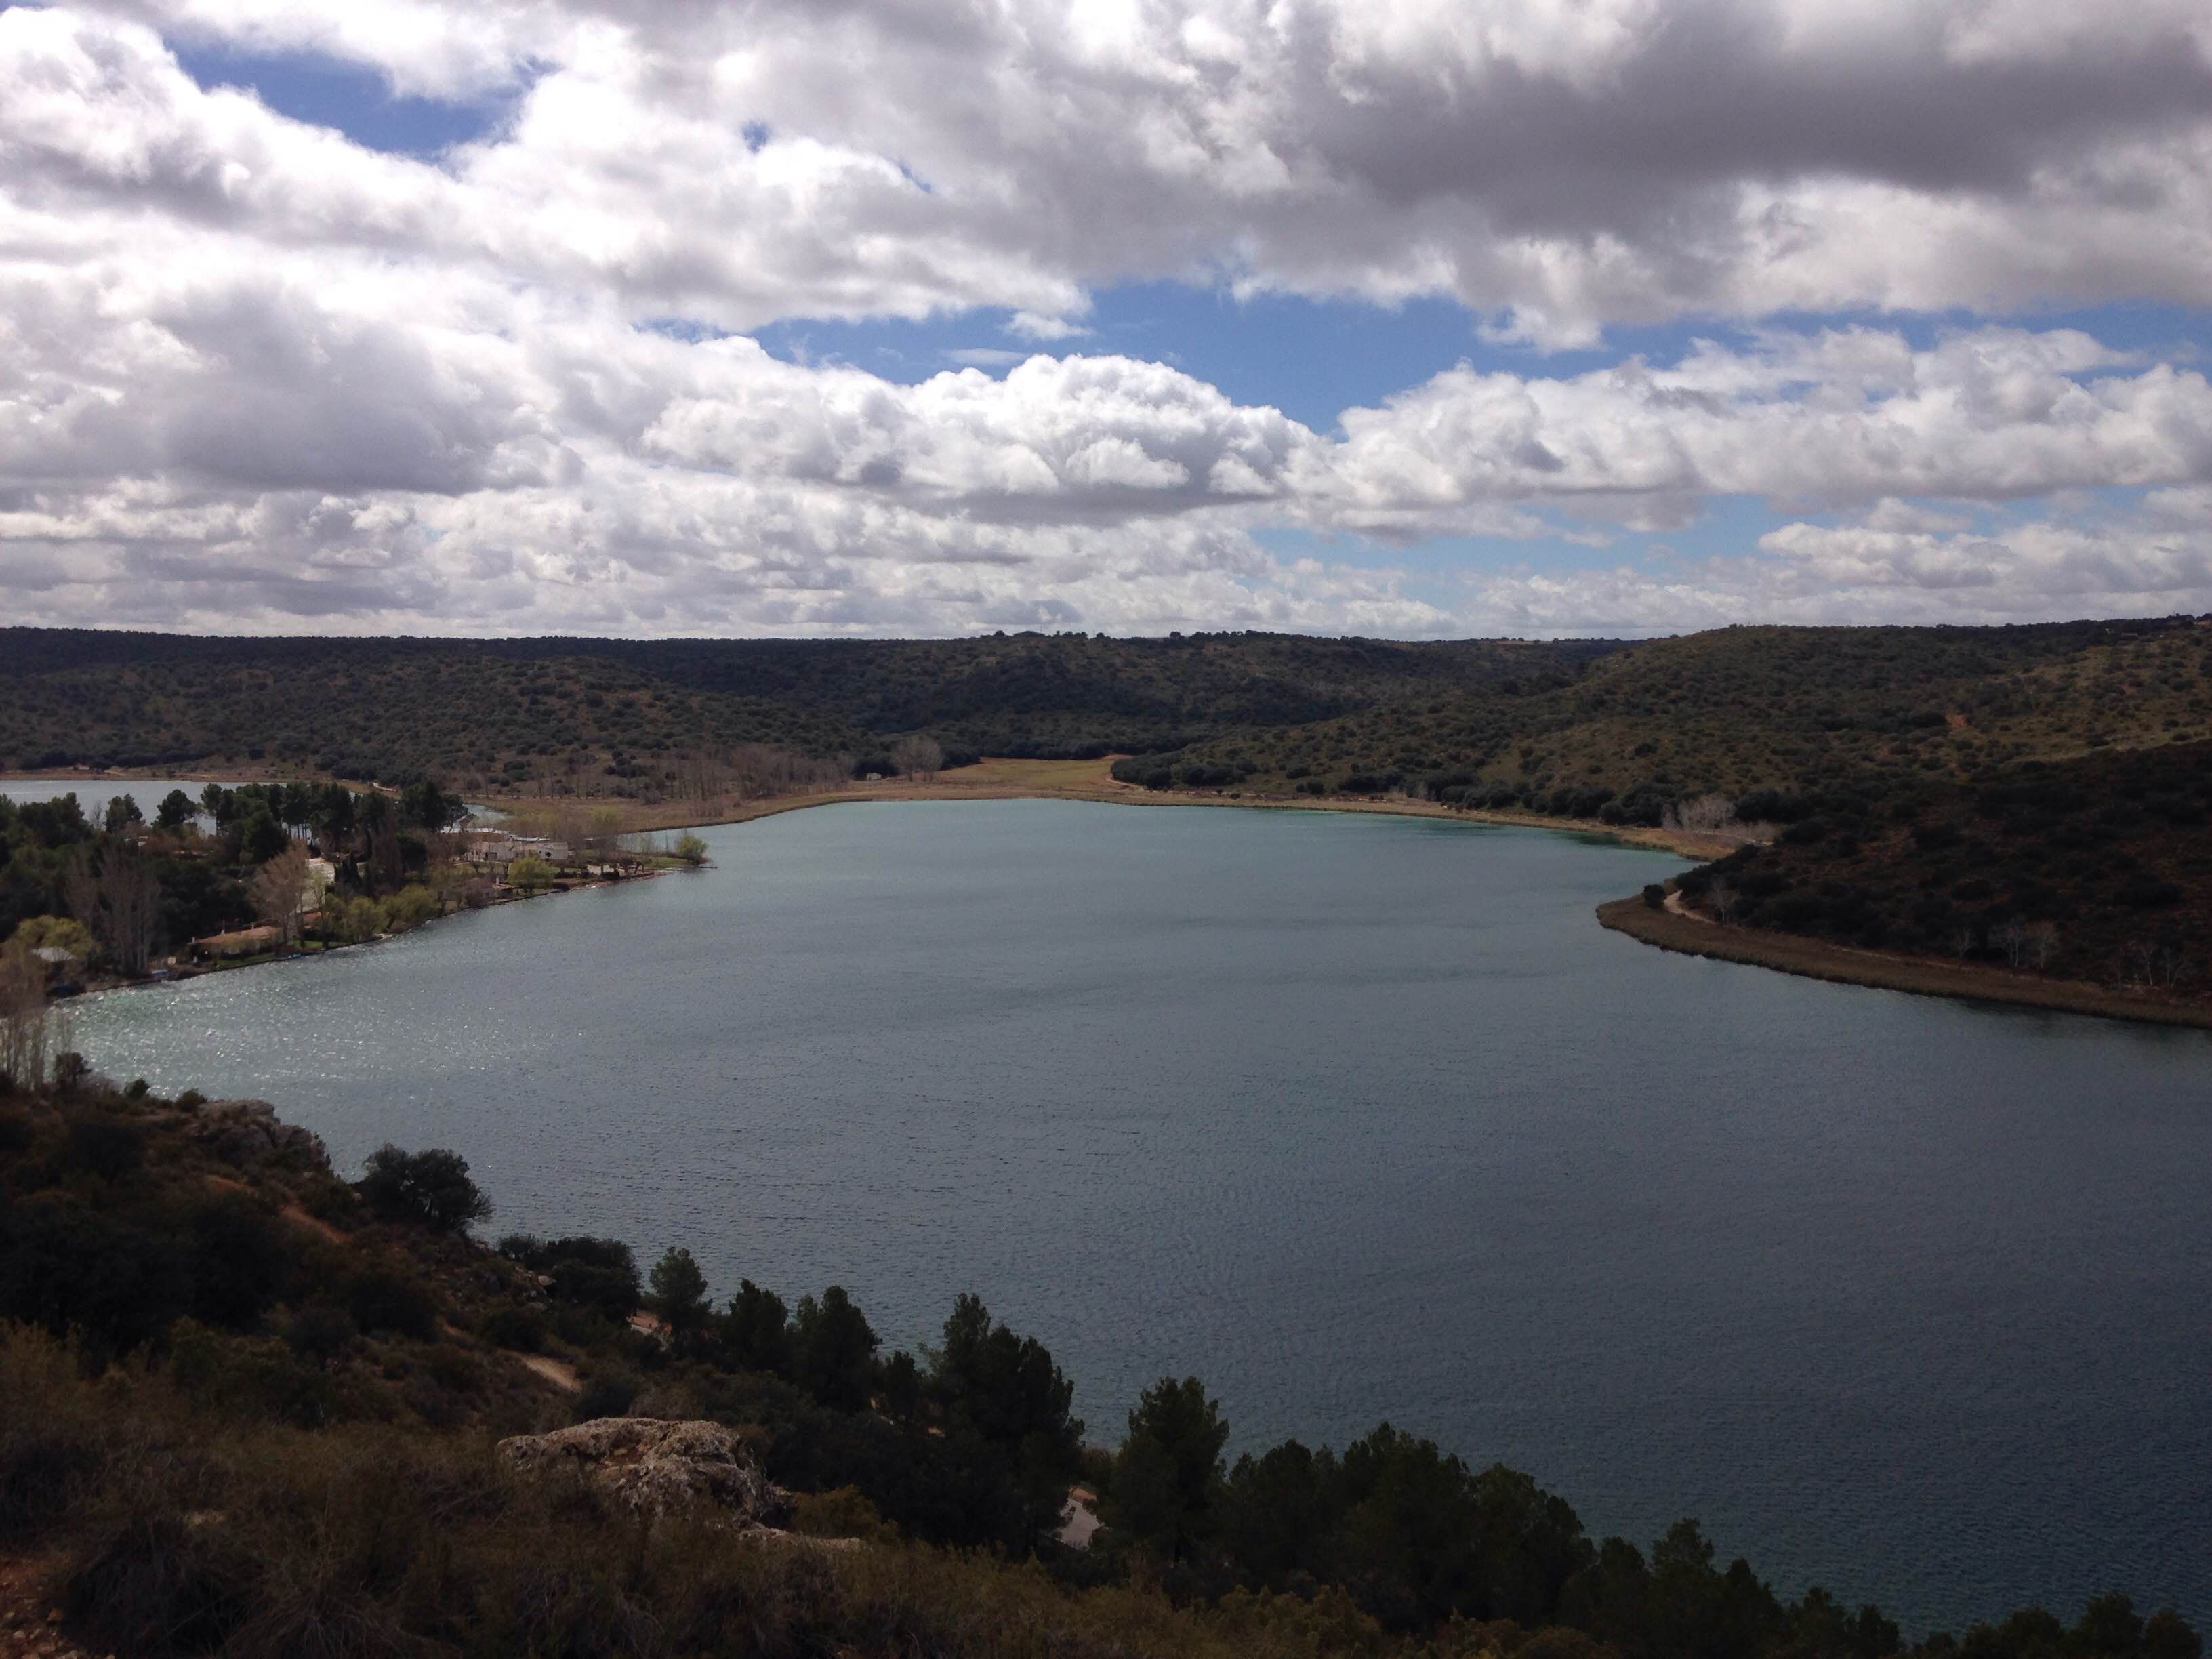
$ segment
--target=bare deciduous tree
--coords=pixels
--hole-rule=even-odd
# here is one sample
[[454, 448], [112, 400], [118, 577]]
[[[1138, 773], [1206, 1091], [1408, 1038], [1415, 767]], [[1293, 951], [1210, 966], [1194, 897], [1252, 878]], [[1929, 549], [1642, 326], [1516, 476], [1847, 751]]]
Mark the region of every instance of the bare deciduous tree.
[[1675, 802], [1662, 812], [1662, 827], [1674, 830], [1704, 833], [1728, 833], [1740, 830], [1732, 799], [1722, 794], [1710, 793]]
[[1705, 894], [1706, 904], [1717, 921], [1723, 925], [1731, 924], [1740, 907], [1740, 896], [1732, 884], [1726, 880], [1717, 878], [1708, 884]]
[[849, 775], [849, 760], [811, 757], [761, 744], [744, 744], [732, 751], [732, 767], [740, 790], [755, 794], [784, 794], [829, 788], [846, 781]]
[[2058, 935], [2055, 924], [2047, 921], [2031, 923], [2019, 916], [1990, 928], [1988, 938], [1992, 947], [2002, 951], [2012, 968], [2032, 967], [2039, 969], [2047, 968], [2055, 952]]
[[0, 952], [0, 1081], [20, 1089], [35, 1088], [46, 1082], [51, 1062], [66, 1043], [63, 1017], [52, 1008], [47, 994], [46, 964], [35, 955], [27, 941], [15, 939]]
[[727, 793], [727, 767], [717, 756], [708, 750], [684, 750], [672, 755], [669, 769], [674, 773], [674, 793], [685, 799], [708, 800]]
[[944, 757], [942, 747], [934, 739], [921, 736], [902, 738], [890, 747], [890, 758], [898, 771], [922, 781], [931, 781], [943, 763]]
[[71, 911], [98, 938], [118, 971], [131, 977], [145, 972], [158, 925], [160, 886], [153, 865], [135, 846], [118, 840], [104, 843], [77, 858], [64, 879], [64, 890]]
[[837, 759], [812, 757], [761, 744], [739, 744], [726, 750], [687, 750], [672, 756], [672, 792], [682, 798], [704, 800], [760, 799], [833, 787], [848, 778], [849, 763]]
[[296, 942], [301, 917], [307, 904], [308, 856], [304, 848], [295, 845], [264, 863], [247, 884], [247, 896], [258, 919], [276, 928], [285, 944]]
[[2150, 989], [2172, 989], [2188, 981], [2190, 967], [2188, 957], [2180, 945], [2171, 941], [2136, 939], [2121, 947], [2121, 978], [2126, 982], [2140, 984]]

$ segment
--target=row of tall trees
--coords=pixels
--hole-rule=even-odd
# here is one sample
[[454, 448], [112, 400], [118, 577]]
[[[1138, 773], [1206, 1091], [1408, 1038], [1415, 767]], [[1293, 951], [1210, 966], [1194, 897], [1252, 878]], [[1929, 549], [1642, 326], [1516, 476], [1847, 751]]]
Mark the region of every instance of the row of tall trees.
[[669, 793], [682, 799], [706, 801], [758, 799], [806, 793], [833, 787], [845, 778], [847, 768], [836, 758], [807, 755], [763, 744], [748, 743], [725, 749], [686, 749], [672, 756], [665, 769], [672, 775]]

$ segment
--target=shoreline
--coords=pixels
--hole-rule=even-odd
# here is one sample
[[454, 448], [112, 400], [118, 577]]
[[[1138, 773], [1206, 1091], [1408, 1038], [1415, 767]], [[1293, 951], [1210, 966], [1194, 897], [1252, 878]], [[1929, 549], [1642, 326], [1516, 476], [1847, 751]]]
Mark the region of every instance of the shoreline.
[[[921, 783], [894, 780], [741, 801], [623, 804], [624, 835], [648, 835], [746, 823], [789, 812], [849, 804], [1039, 799], [1114, 805], [1333, 812], [1414, 817], [1586, 836], [1702, 862], [1725, 856], [1740, 844], [1725, 837], [1508, 811], [1456, 808], [1430, 801], [1154, 791], [1113, 780], [1102, 762], [1039, 762], [989, 759]], [[2038, 980], [2001, 969], [1874, 951], [1759, 930], [1724, 927], [1671, 910], [1654, 911], [1637, 895], [1596, 906], [1598, 924], [1659, 949], [1844, 984], [2191, 1029], [2212, 1029], [2212, 1006], [2120, 990], [2085, 981]], [[488, 794], [483, 804], [503, 811], [556, 811], [619, 803]], [[65, 772], [11, 774], [11, 780], [126, 782], [127, 775]], [[356, 948], [340, 945], [209, 969], [179, 979]], [[98, 988], [103, 992], [179, 982], [149, 979]], [[556, 896], [575, 888], [557, 887], [532, 897]], [[617, 884], [601, 880], [576, 884], [580, 887]]]
[[[925, 800], [1064, 799], [1108, 805], [1236, 808], [1378, 814], [1544, 830], [1601, 836], [1625, 845], [1673, 853], [1700, 862], [1727, 855], [1739, 842], [1702, 834], [1508, 811], [1458, 808], [1427, 800], [1239, 794], [1226, 792], [1152, 791], [1110, 778], [1110, 757], [1097, 762], [1029, 761], [990, 757], [921, 784], [890, 780], [803, 793], [734, 801], [645, 805], [617, 797], [575, 799], [478, 793], [481, 804], [505, 813], [615, 806], [625, 815], [621, 834], [641, 835], [743, 823], [789, 811], [839, 804]], [[160, 769], [138, 774], [65, 769], [10, 771], [0, 782], [53, 781], [114, 784], [155, 780], [226, 783], [299, 781], [296, 775], [233, 768], [212, 771]]]
[[1762, 930], [1730, 927], [1667, 910], [1653, 910], [1638, 896], [1605, 902], [1595, 910], [1599, 925], [1663, 951], [1753, 966], [1837, 983], [2190, 1029], [2212, 1029], [2212, 1005], [2163, 999], [2077, 981], [2039, 979], [1998, 968], [1868, 950]]
[[[647, 834], [744, 823], [785, 812], [851, 803], [1029, 799], [1067, 800], [1115, 805], [1336, 812], [1407, 817], [1586, 835], [1703, 862], [1735, 851], [1738, 842], [1705, 835], [1514, 811], [1460, 808], [1424, 800], [1263, 795], [1225, 792], [1154, 791], [1112, 780], [1104, 763], [987, 760], [925, 783], [884, 781], [805, 793], [721, 803], [691, 802], [628, 809], [623, 834]], [[562, 803], [541, 798], [487, 796], [484, 804], [507, 811], [557, 809]]]
[[578, 891], [618, 886], [667, 875], [678, 866], [645, 869], [621, 878], [595, 878], [529, 892], [511, 891], [481, 906], [464, 906], [430, 916], [411, 927], [343, 943], [325, 943], [311, 951], [300, 947], [237, 959], [191, 966], [135, 979], [117, 979], [87, 986], [52, 1000], [63, 1006], [92, 996], [177, 986], [205, 977], [319, 958], [341, 952], [372, 948], [424, 930], [456, 917]]

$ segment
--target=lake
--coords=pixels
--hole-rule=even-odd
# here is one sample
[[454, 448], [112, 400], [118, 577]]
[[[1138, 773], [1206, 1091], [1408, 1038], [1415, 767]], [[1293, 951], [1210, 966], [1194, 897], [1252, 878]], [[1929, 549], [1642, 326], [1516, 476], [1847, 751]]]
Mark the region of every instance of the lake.
[[724, 1294], [744, 1274], [794, 1297], [842, 1282], [892, 1344], [927, 1339], [963, 1289], [1054, 1351], [1097, 1437], [1114, 1440], [1138, 1389], [1164, 1372], [1203, 1376], [1248, 1448], [1290, 1434], [1339, 1443], [1382, 1419], [1532, 1472], [1602, 1531], [1649, 1539], [1684, 1514], [1790, 1594], [1815, 1581], [1923, 1630], [2117, 1586], [2203, 1621], [2212, 1611], [2212, 1042], [2205, 1035], [1906, 997], [1664, 954], [1595, 926], [1591, 908], [1681, 867], [1672, 857], [1545, 832], [1386, 817], [1006, 802], [838, 805], [707, 832], [716, 868], [469, 915], [366, 950], [91, 1000], [77, 1009], [79, 1046], [117, 1078], [266, 1097], [323, 1135], [346, 1169], [382, 1141], [459, 1148], [501, 1207], [493, 1229], [615, 1233], [652, 1256], [685, 1243]]

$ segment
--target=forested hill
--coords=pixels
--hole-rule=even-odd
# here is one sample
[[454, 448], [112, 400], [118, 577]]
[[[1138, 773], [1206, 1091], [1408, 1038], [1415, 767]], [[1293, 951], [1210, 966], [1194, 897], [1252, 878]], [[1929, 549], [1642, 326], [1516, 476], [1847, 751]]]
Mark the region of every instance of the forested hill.
[[1972, 777], [1996, 766], [2212, 735], [2212, 622], [2185, 618], [1976, 629], [1735, 628], [1659, 641], [1394, 641], [1240, 633], [1133, 640], [1036, 633], [935, 641], [222, 639], [68, 630], [0, 630], [0, 766], [188, 766], [254, 762], [397, 782], [431, 773], [463, 789], [547, 787], [651, 797], [675, 787], [687, 757], [748, 744], [864, 761], [903, 734], [935, 738], [954, 762], [975, 754], [1073, 757], [1127, 754], [1121, 775], [1152, 786], [1320, 794], [1391, 793], [1650, 822], [1674, 800], [1870, 780], [1886, 794], [1904, 782]]
[[[1622, 647], [1584, 665], [1565, 683], [1501, 683], [1454, 697], [1410, 697], [1298, 727], [1222, 736], [1172, 757], [1176, 783], [1237, 771], [1249, 787], [1364, 794], [1395, 790], [1480, 805], [1518, 806], [1565, 815], [1656, 823], [1666, 804], [1717, 792], [1735, 799], [1765, 790], [1823, 793], [1842, 787], [1888, 795], [1914, 784], [1975, 776], [1996, 766], [2212, 735], [2212, 620], [2173, 619], [1991, 628], [1736, 628]], [[1142, 760], [1123, 768], [1125, 776], [1147, 771]]]
[[2006, 966], [2018, 973], [2129, 989], [2171, 1000], [2203, 1000], [2212, 951], [2212, 741], [2095, 752], [2068, 762], [2021, 762], [1967, 783], [1939, 785], [1889, 799], [1863, 794], [1772, 798], [1779, 833], [1680, 878], [1681, 903], [1713, 921], [1931, 957]]
[[1498, 684], [1561, 686], [1614, 646], [1606, 641], [1414, 643], [1249, 634], [1133, 640], [1030, 634], [921, 641], [234, 639], [21, 629], [0, 631], [0, 766], [179, 766], [268, 759], [350, 778], [400, 781], [429, 773], [469, 787], [577, 773], [644, 780], [643, 793], [673, 753], [755, 742], [814, 755], [866, 756], [903, 733], [932, 736], [954, 753], [1065, 757], [1168, 750], [1228, 733], [1296, 726], [1415, 698], [1466, 697]]

